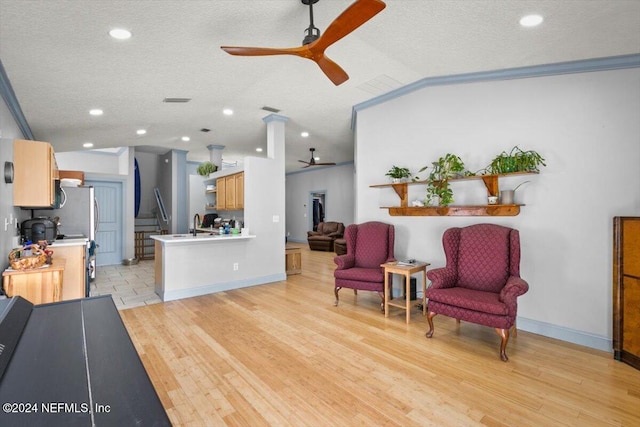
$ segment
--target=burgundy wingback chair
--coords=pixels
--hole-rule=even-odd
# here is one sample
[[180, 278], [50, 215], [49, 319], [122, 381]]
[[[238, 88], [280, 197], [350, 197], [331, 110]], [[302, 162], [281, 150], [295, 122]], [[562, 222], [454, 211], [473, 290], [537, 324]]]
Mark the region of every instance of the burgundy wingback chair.
[[517, 297], [529, 291], [527, 282], [520, 278], [520, 247], [519, 230], [492, 224], [478, 224], [462, 228], [451, 228], [445, 231], [442, 239], [446, 258], [446, 267], [428, 271], [427, 276], [432, 283], [426, 294], [428, 301], [428, 316], [429, 330], [425, 335], [430, 339], [434, 334], [433, 317], [438, 313], [457, 319], [495, 328], [501, 339], [500, 356], [503, 361], [507, 361], [506, 348], [509, 337], [509, 330], [514, 326], [517, 313]]
[[337, 307], [339, 300], [338, 292], [342, 288], [351, 288], [357, 296], [357, 290], [377, 291], [382, 300], [382, 308], [384, 304], [384, 269], [379, 266], [387, 262], [395, 261], [394, 254], [394, 247], [395, 231], [393, 225], [380, 222], [367, 222], [360, 224], [350, 224], [345, 231], [347, 253], [333, 258], [338, 267], [334, 270], [335, 284], [335, 303]]
[[308, 242], [311, 250], [326, 251], [332, 252], [334, 249], [334, 241], [338, 238], [342, 238], [345, 230], [344, 224], [340, 222], [327, 221], [329, 222], [321, 222], [318, 224], [317, 231], [308, 231]]

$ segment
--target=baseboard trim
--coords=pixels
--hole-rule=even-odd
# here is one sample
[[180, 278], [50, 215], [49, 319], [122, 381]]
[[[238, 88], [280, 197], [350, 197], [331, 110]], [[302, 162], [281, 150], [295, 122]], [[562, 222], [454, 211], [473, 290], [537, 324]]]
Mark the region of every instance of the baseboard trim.
[[281, 281], [285, 281], [287, 277], [285, 273], [253, 278], [235, 281], [207, 285], [189, 289], [160, 292], [159, 293], [156, 287], [156, 292], [164, 302], [214, 293], [243, 288]]
[[548, 337], [588, 347], [599, 350], [613, 353], [613, 346], [612, 339], [607, 337], [597, 335], [559, 326], [553, 324], [525, 318], [517, 317], [517, 326], [518, 330], [529, 332]]

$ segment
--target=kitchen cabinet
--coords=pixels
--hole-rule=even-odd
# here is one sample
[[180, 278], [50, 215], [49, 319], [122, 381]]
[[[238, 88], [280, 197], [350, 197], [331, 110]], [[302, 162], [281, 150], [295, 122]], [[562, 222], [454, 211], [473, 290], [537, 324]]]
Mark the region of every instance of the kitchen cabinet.
[[235, 203], [236, 201], [235, 208], [238, 209], [244, 209], [244, 173], [240, 173], [235, 175]]
[[86, 243], [68, 246], [58, 246], [55, 243], [49, 247], [53, 252], [53, 260], [64, 259], [66, 263], [63, 281], [62, 292], [62, 300], [68, 300], [86, 297]]
[[60, 170], [58, 174], [59, 179], [75, 179], [80, 181], [80, 185], [84, 185], [84, 172], [80, 171]]
[[236, 205], [236, 196], [235, 179], [235, 175], [231, 175], [226, 177], [225, 178], [225, 208], [228, 210], [234, 209]]
[[61, 301], [63, 290], [63, 274], [65, 270], [65, 259], [54, 259], [50, 266], [26, 270], [6, 270], [3, 274], [3, 286], [7, 297], [20, 296], [35, 304], [41, 304]]
[[23, 140], [14, 140], [13, 148], [14, 152], [13, 158], [14, 168], [13, 199], [13, 205], [26, 208], [33, 207], [51, 207], [55, 201], [55, 180], [57, 176], [57, 167], [52, 146], [46, 142]]
[[217, 189], [216, 198], [216, 209], [219, 211], [226, 209], [226, 182], [224, 177], [216, 179], [216, 184]]
[[217, 210], [239, 210], [244, 209], [244, 173], [242, 172], [218, 178], [216, 181], [216, 206]]

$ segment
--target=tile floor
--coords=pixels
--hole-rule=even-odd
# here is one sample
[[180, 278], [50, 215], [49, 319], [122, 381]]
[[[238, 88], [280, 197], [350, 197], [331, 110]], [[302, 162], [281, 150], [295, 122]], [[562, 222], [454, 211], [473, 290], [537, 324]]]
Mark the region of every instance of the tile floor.
[[111, 294], [116, 306], [119, 310], [140, 306], [154, 304], [162, 301], [154, 291], [154, 260], [142, 260], [136, 265], [125, 266], [121, 265], [101, 266], [96, 269], [96, 278], [91, 284], [90, 296]]

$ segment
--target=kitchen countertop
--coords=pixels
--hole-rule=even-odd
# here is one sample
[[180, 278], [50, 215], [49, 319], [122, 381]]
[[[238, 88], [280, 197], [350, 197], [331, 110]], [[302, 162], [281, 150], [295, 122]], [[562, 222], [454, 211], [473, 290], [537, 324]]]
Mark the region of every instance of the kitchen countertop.
[[185, 234], [155, 235], [149, 237], [165, 244], [181, 244], [194, 243], [234, 241], [241, 240], [247, 240], [255, 238], [255, 235], [229, 234], [222, 234], [224, 235], [205, 233], [199, 233], [195, 236], [186, 232]]
[[88, 238], [74, 238], [66, 239], [56, 240], [49, 245], [47, 246], [53, 248], [57, 247], [70, 246], [82, 245], [86, 245], [88, 241]]

